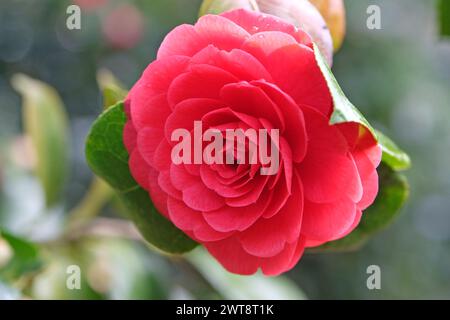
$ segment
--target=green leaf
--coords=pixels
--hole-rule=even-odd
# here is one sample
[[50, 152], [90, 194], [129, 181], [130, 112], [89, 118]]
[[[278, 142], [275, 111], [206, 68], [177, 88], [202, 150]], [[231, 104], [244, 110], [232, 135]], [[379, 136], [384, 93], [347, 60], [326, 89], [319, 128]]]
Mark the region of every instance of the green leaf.
[[411, 165], [409, 156], [397, 146], [388, 138], [373, 128], [360, 112], [348, 99], [339, 85], [317, 46], [314, 46], [315, 55], [319, 66], [326, 80], [332, 96], [334, 105], [334, 109], [330, 120], [330, 124], [337, 124], [349, 122], [353, 122], [358, 123], [368, 130], [369, 133], [373, 135], [380, 145], [383, 151], [383, 161], [393, 169], [398, 170], [408, 169]]
[[450, 36], [450, 1], [446, 0], [439, 0], [438, 5], [438, 10], [440, 29], [440, 34], [443, 36]]
[[404, 152], [390, 139], [382, 133], [378, 131], [376, 131], [379, 143], [381, 145], [383, 153], [382, 157], [382, 161], [396, 171], [405, 170], [411, 167], [411, 162], [409, 156]]
[[93, 171], [114, 188], [129, 210], [128, 214], [148, 242], [165, 252], [177, 254], [192, 250], [197, 244], [157, 211], [153, 205], [147, 192], [138, 185], [131, 175], [128, 165], [129, 156], [124, 146], [122, 136], [126, 118], [123, 103], [119, 103], [104, 112], [97, 120], [92, 127], [86, 142], [86, 155], [88, 163]]
[[185, 256], [188, 260], [218, 292], [226, 299], [249, 300], [303, 300], [307, 298], [298, 286], [288, 278], [283, 276], [273, 277], [266, 277], [260, 273], [250, 276], [242, 276], [229, 273], [202, 248], [199, 248]]
[[375, 131], [369, 123], [360, 112], [348, 99], [339, 85], [328, 65], [325, 59], [316, 45], [314, 45], [314, 50], [317, 62], [325, 78], [332, 96], [334, 105], [334, 109], [330, 120], [330, 124], [336, 124], [348, 122], [355, 122], [361, 124], [371, 132], [374, 137], [376, 137]]
[[5, 231], [1, 231], [0, 238], [3, 238], [8, 243], [9, 247], [12, 252], [12, 256], [6, 265], [0, 269], [0, 278], [7, 279], [13, 280], [27, 273], [34, 272], [40, 269], [42, 265], [42, 261], [40, 257], [38, 248], [34, 244]]
[[364, 211], [361, 221], [357, 228], [347, 236], [339, 240], [330, 242], [318, 247], [308, 250], [311, 252], [343, 251], [355, 250], [359, 248], [374, 234], [391, 224], [400, 213], [401, 209], [409, 195], [409, 187], [406, 178], [400, 173], [394, 171], [387, 164], [382, 164], [379, 169], [380, 188], [378, 196], [373, 205]]
[[22, 74], [15, 74], [12, 79], [12, 86], [23, 96], [23, 117], [25, 132], [31, 139], [37, 159], [36, 172], [45, 192], [46, 202], [47, 206], [51, 206], [58, 202], [60, 199], [66, 177], [68, 165], [68, 122], [63, 103], [57, 93], [53, 88], [46, 84]]

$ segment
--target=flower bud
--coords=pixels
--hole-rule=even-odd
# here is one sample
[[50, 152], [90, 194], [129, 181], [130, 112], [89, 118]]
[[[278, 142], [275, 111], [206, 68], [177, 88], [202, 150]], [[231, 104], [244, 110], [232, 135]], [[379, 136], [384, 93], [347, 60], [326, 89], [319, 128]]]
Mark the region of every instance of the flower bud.
[[259, 11], [258, 4], [257, 6], [256, 0], [204, 0], [202, 4], [200, 9], [199, 16], [207, 14], [218, 14], [234, 9], [238, 9], [240, 8], [255, 11]]
[[307, 0], [257, 0], [260, 11], [277, 16], [291, 23], [307, 32], [319, 48], [321, 52], [325, 57], [329, 65], [331, 66], [333, 57], [333, 44], [330, 32], [325, 21], [316, 7]]
[[341, 46], [345, 36], [346, 30], [346, 25], [345, 8], [343, 0], [308, 0], [313, 4], [314, 4], [321, 14], [325, 20], [327, 24], [331, 34], [333, 41], [334, 51], [336, 52]]
[[330, 32], [324, 19], [314, 5], [307, 0], [205, 0], [200, 11], [200, 15], [209, 13], [218, 14], [233, 9], [241, 8], [255, 10], [276, 16], [285, 20], [309, 33], [313, 40], [317, 45], [331, 67], [333, 56], [333, 44]]

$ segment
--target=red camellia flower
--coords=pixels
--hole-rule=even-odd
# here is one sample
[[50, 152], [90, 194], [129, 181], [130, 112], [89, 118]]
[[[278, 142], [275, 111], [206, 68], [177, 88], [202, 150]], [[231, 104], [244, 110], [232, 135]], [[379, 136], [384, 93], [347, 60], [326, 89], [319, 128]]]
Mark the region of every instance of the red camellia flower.
[[[186, 234], [203, 245], [230, 272], [241, 274], [254, 274], [259, 268], [267, 275], [277, 275], [290, 269], [297, 263], [305, 249], [344, 237], [358, 225], [363, 211], [374, 201], [378, 190], [378, 177], [376, 169], [380, 162], [381, 150], [374, 138], [355, 123], [329, 125], [333, 104], [329, 88], [316, 60], [311, 39], [305, 32], [275, 17], [245, 10], [235, 10], [219, 15], [202, 16], [195, 25], [181, 25], [168, 34], [159, 49], [156, 61], [150, 64], [130, 92], [125, 104], [128, 118], [124, 132], [124, 142], [130, 155], [129, 166], [132, 174], [142, 188], [147, 189], [156, 208]], [[203, 129], [213, 128], [221, 131], [238, 128], [279, 129], [279, 171], [271, 176], [260, 174], [261, 163], [245, 164], [175, 164], [170, 155], [177, 142], [172, 141], [171, 133], [178, 128], [194, 131], [194, 121], [202, 121]]]

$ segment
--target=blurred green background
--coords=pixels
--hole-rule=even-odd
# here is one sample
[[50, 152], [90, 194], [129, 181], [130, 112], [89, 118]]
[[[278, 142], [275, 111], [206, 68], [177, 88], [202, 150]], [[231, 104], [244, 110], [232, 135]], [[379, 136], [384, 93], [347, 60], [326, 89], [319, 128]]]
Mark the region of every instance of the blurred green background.
[[[138, 241], [118, 237], [103, 229], [100, 236], [85, 235], [60, 241], [52, 241], [60, 234], [65, 215], [82, 200], [93, 178], [84, 158], [84, 140], [91, 125], [102, 109], [102, 94], [97, 83], [97, 70], [108, 69], [128, 88], [137, 80], [141, 72], [155, 57], [157, 49], [165, 34], [180, 23], [194, 23], [201, 0], [154, 0], [150, 1], [92, 0], [73, 1], [82, 7], [81, 30], [67, 30], [66, 24], [68, 0], [1, 0], [0, 7], [0, 229], [8, 231], [0, 239], [0, 298], [73, 299], [81, 298], [94, 299], [254, 298], [373, 299], [450, 299], [450, 40], [440, 39], [437, 22], [436, 2], [427, 0], [346, 0], [348, 29], [343, 48], [335, 57], [333, 72], [349, 98], [375, 126], [390, 136], [412, 156], [413, 168], [406, 173], [411, 185], [411, 196], [401, 215], [392, 226], [371, 239], [363, 249], [352, 253], [306, 254], [296, 268], [282, 277], [268, 279], [258, 276], [247, 278], [229, 275], [200, 249], [182, 258], [168, 257], [160, 254]], [[68, 178], [64, 184], [62, 200], [48, 210], [42, 188], [30, 170], [34, 161], [22, 133], [22, 99], [12, 87], [10, 78], [17, 73], [23, 73], [52, 85], [61, 96], [68, 114], [69, 134]], [[74, 263], [82, 269], [82, 290], [66, 289], [66, 268]], [[381, 7], [382, 30], [368, 30], [366, 9], [372, 3]], [[382, 290], [367, 290], [368, 265], [379, 265], [382, 273]], [[100, 211], [105, 222], [115, 223], [121, 208], [114, 199]]]

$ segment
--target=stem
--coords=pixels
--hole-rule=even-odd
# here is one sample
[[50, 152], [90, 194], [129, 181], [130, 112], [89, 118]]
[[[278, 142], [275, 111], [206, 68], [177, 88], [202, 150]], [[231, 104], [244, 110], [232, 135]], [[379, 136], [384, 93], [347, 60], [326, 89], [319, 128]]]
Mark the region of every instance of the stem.
[[71, 234], [67, 236], [67, 239], [71, 241], [79, 239], [88, 236], [115, 237], [138, 241], [144, 241], [142, 237], [136, 228], [131, 222], [125, 221], [121, 219], [109, 218], [96, 218], [86, 225], [73, 230]]
[[97, 215], [106, 203], [110, 200], [113, 195], [113, 190], [103, 181], [99, 178], [95, 177], [83, 199], [81, 201], [69, 214], [68, 223], [67, 228], [65, 232], [67, 234], [73, 230], [80, 227], [88, 222]]

